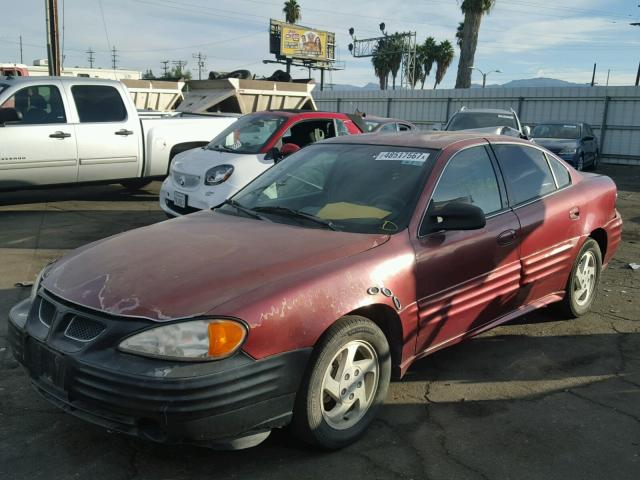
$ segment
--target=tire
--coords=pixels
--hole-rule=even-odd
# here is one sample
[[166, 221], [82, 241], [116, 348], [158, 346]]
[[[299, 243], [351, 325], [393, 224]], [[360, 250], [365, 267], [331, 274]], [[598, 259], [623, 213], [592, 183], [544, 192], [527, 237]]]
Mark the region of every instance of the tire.
[[293, 433], [307, 443], [329, 450], [340, 449], [356, 441], [366, 430], [375, 417], [387, 394], [391, 372], [391, 359], [389, 346], [386, 337], [379, 327], [368, 319], [358, 316], [344, 316], [327, 330], [315, 347], [300, 388], [296, 397], [292, 425]]
[[[589, 238], [585, 242], [578, 254], [574, 263], [565, 291], [565, 296], [562, 302], [562, 308], [565, 314], [572, 318], [576, 318], [585, 314], [590, 310], [596, 295], [597, 288], [599, 283], [602, 264], [602, 256], [600, 248], [597, 242], [593, 239]], [[584, 284], [588, 281], [588, 285]]]
[[150, 184], [152, 180], [140, 178], [141, 179], [135, 179], [125, 180], [121, 182], [121, 185], [128, 190], [132, 191], [136, 191], [141, 189]]

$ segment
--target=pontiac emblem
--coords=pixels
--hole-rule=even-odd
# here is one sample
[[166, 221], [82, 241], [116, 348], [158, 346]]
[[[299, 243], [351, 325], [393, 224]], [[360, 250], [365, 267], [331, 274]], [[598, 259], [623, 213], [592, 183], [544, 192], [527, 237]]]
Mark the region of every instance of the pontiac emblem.
[[183, 175], [179, 177], [179, 182], [180, 186], [184, 186], [185, 185], [186, 179], [184, 175]]

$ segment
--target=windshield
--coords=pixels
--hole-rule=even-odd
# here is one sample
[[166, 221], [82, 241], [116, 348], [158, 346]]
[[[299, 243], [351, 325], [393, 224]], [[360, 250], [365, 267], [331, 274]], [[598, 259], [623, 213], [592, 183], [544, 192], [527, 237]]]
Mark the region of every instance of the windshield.
[[396, 233], [406, 228], [425, 180], [432, 168], [436, 154], [435, 150], [404, 147], [354, 144], [320, 144], [307, 147], [274, 166], [252, 182], [232, 198], [232, 204], [223, 206], [221, 210], [227, 213], [238, 213], [233, 204], [258, 213], [269, 220], [312, 228], [330, 228], [343, 231], [366, 233]]
[[259, 153], [265, 145], [278, 130], [281, 125], [286, 121], [286, 117], [281, 115], [275, 115], [268, 113], [262, 113], [257, 115], [253, 114], [243, 116], [224, 130], [209, 143], [207, 147], [210, 150], [221, 150], [235, 153], [252, 154]]
[[514, 115], [508, 114], [485, 112], [461, 112], [454, 115], [446, 129], [448, 131], [453, 131], [471, 129], [506, 126], [517, 130], [518, 128]]
[[573, 139], [578, 139], [580, 136], [580, 129], [578, 125], [574, 124], [542, 124], [535, 126], [530, 137], [537, 138]]

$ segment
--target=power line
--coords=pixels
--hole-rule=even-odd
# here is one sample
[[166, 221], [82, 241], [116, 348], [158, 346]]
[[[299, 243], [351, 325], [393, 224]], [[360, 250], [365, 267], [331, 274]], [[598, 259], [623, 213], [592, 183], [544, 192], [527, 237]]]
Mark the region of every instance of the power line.
[[105, 17], [102, 2], [101, 0], [98, 0], [99, 8], [101, 13], [102, 21], [104, 29], [107, 42], [107, 47], [110, 51], [111, 49], [111, 44], [109, 36]]

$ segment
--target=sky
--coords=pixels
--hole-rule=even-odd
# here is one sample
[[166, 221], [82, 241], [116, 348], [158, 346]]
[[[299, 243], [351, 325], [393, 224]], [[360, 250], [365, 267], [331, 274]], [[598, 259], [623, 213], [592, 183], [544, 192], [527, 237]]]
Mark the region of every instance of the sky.
[[[161, 73], [161, 60], [187, 61], [187, 69], [198, 72], [193, 54], [201, 53], [207, 56], [205, 70], [228, 71], [243, 68], [259, 75], [268, 75], [279, 66], [262, 64], [262, 59], [274, 59], [269, 53], [268, 28], [270, 18], [283, 20], [281, 0], [58, 0], [60, 12], [60, 28], [64, 22], [64, 66], [88, 66], [87, 49], [95, 50], [95, 66], [111, 68], [110, 47], [117, 47], [119, 67]], [[590, 82], [594, 61], [598, 64], [596, 82], [604, 86], [610, 69], [609, 85], [633, 85], [640, 60], [640, 28], [628, 24], [640, 21], [640, 0], [497, 0], [491, 13], [482, 20], [475, 65], [485, 71], [498, 69], [502, 72], [488, 75], [488, 83], [504, 83], [518, 78], [550, 77], [578, 83]], [[378, 25], [383, 20], [389, 33], [397, 31], [415, 31], [419, 43], [429, 36], [455, 43], [456, 27], [463, 17], [457, 0], [401, 0], [383, 2], [376, 0], [298, 0], [302, 10], [302, 25], [336, 32], [337, 55], [345, 69], [328, 75], [327, 82], [360, 85], [377, 81], [369, 58], [353, 58], [347, 49], [351, 39], [347, 30], [353, 26], [357, 39], [380, 35]], [[0, 32], [0, 62], [20, 62], [19, 39], [22, 35], [24, 63], [31, 64], [35, 59], [46, 58], [45, 0], [2, 0], [3, 23]], [[440, 87], [452, 88], [455, 82], [459, 51], [456, 47], [456, 57]], [[294, 76], [306, 76], [306, 69], [293, 69]], [[482, 77], [474, 71], [473, 83], [481, 83]], [[432, 87], [432, 77], [425, 86]]]

